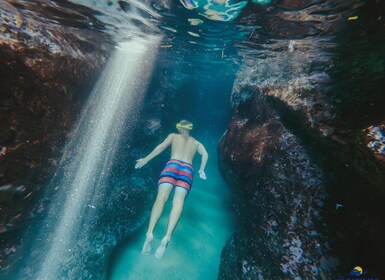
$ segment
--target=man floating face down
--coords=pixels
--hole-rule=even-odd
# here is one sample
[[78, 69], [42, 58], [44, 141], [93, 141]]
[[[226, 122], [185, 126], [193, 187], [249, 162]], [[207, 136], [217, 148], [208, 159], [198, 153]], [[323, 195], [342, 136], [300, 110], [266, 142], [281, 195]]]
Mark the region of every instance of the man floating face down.
[[173, 188], [175, 187], [172, 210], [171, 209], [166, 233], [162, 240], [160, 245], [155, 253], [155, 257], [162, 258], [164, 254], [166, 247], [177, 224], [181, 215], [185, 198], [191, 189], [194, 170], [192, 164], [193, 159], [197, 151], [202, 157], [200, 167], [198, 172], [201, 179], [207, 179], [204, 170], [206, 166], [208, 158], [208, 154], [204, 146], [194, 138], [190, 136], [190, 132], [193, 128], [193, 124], [186, 120], [182, 120], [175, 126], [180, 134], [171, 134], [148, 155], [144, 158], [138, 160], [134, 168], [141, 168], [156, 156], [162, 152], [171, 145], [171, 158], [166, 164], [160, 175], [158, 183], [158, 192], [157, 197], [151, 211], [151, 215], [145, 241], [142, 250], [142, 254], [147, 255], [151, 252], [151, 243], [153, 239], [153, 231], [163, 211], [164, 206]]

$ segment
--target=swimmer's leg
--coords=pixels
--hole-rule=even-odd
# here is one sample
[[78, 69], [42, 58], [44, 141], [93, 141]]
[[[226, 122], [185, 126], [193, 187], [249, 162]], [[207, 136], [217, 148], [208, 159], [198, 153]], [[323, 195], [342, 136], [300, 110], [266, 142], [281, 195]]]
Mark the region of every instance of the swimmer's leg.
[[156, 252], [155, 255], [158, 258], [162, 258], [165, 251], [167, 245], [170, 240], [172, 234], [178, 222], [182, 212], [185, 199], [188, 193], [189, 192], [185, 189], [181, 187], [176, 187], [173, 199], [173, 205], [169, 218], [167, 230], [166, 234], [162, 240], [161, 243]]
[[171, 191], [173, 187], [173, 185], [169, 183], [161, 183], [158, 188], [158, 192], [156, 200], [152, 208], [151, 215], [145, 241], [142, 250], [142, 254], [147, 255], [151, 250], [151, 242], [153, 239], [153, 231], [163, 211], [164, 207], [165, 204], [169, 197]]

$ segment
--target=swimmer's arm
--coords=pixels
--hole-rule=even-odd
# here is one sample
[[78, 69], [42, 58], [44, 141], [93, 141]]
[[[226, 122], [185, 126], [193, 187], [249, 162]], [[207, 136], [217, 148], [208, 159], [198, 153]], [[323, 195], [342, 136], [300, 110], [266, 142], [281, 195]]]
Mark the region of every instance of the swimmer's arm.
[[208, 160], [208, 154], [206, 150], [202, 144], [200, 143], [199, 143], [197, 152], [202, 156], [200, 168], [198, 172], [201, 179], [206, 179], [206, 176], [204, 171]]
[[148, 155], [144, 158], [137, 160], [137, 162], [135, 166], [136, 169], [139, 168], [143, 167], [146, 164], [152, 159], [158, 155], [171, 145], [174, 135], [175, 134], [171, 134], [160, 144]]
[[174, 135], [175, 134], [169, 134], [167, 138], [160, 144], [146, 157], [144, 158], [148, 161], [149, 161], [158, 155], [162, 152], [168, 147], [171, 145]]

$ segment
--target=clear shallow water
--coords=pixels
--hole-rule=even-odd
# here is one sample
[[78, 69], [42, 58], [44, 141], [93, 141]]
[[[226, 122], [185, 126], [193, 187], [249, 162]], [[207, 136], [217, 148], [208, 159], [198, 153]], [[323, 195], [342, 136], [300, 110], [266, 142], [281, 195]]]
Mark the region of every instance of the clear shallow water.
[[[147, 228], [147, 224], [129, 243], [123, 244], [114, 258], [111, 269], [110, 280], [122, 280], [129, 279], [138, 280], [157, 279], [161, 280], [172, 279], [200, 280], [211, 279], [217, 279], [221, 251], [234, 229], [234, 217], [230, 205], [230, 193], [228, 188], [218, 172], [215, 139], [204, 138], [200, 140], [207, 145], [210, 158], [207, 167], [207, 180], [204, 181], [195, 176], [192, 190], [187, 199], [178, 225], [162, 259], [155, 258], [154, 253], [166, 230], [168, 216], [172, 202], [171, 195], [160, 220], [155, 230], [151, 254], [146, 256], [141, 255], [142, 246]], [[194, 166], [199, 166], [199, 160], [195, 159]]]

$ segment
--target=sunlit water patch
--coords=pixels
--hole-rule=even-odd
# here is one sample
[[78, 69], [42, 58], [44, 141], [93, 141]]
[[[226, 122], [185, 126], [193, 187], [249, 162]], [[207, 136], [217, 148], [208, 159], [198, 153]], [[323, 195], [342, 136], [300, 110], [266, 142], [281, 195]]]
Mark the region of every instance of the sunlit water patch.
[[180, 1], [186, 9], [193, 10], [197, 9], [197, 13], [211, 20], [222, 21], [231, 21], [236, 19], [239, 15], [243, 8], [247, 5], [247, 1], [242, 1], [238, 2], [226, 0], [180, 0]]

